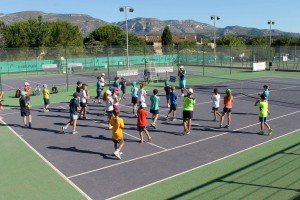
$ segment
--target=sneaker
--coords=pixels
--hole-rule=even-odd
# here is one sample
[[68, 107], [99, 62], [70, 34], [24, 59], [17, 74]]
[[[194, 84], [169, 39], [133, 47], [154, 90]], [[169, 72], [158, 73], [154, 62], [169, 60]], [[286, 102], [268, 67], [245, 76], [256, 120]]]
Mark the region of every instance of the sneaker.
[[178, 119], [174, 118], [173, 117], [172, 121], [176, 121]]
[[31, 123], [30, 121], [28, 127], [31, 129], [32, 128]]
[[167, 116], [166, 115], [165, 120], [168, 120], [169, 118], [169, 116]]
[[120, 155], [124, 154], [122, 153], [124, 152], [119, 152]]
[[257, 132], [257, 134], [262, 135], [264, 135], [264, 131], [261, 131]]
[[221, 125], [220, 123], [219, 128], [222, 128], [222, 124]]
[[48, 108], [47, 110], [46, 108], [44, 112], [49, 112]]
[[109, 124], [108, 128], [111, 129], [114, 127], [110, 125]]
[[74, 131], [73, 129], [72, 134], [74, 135], [78, 133], [78, 131]]
[[66, 129], [63, 125], [62, 129], [62, 133], [65, 134], [67, 129], [67, 127]]
[[43, 108], [43, 112], [46, 112], [46, 110], [47, 109]]
[[190, 133], [190, 131], [187, 131], [186, 134], [189, 135]]
[[268, 133], [269, 136], [272, 135], [273, 130], [271, 128], [270, 130], [269, 128]]
[[184, 97], [184, 94], [180, 95], [183, 97]]
[[152, 138], [151, 137], [148, 139], [148, 143], [151, 143], [152, 142]]
[[121, 159], [120, 153], [117, 149], [114, 153], [115, 156], [119, 159]]
[[166, 105], [169, 107], [167, 108], [170, 108], [170, 104]]
[[226, 125], [223, 127], [229, 129], [231, 127], [228, 125]]
[[152, 123], [151, 122], [151, 126], [154, 128], [156, 128], [156, 124]]
[[186, 134], [186, 130], [185, 129], [182, 133], [184, 136]]

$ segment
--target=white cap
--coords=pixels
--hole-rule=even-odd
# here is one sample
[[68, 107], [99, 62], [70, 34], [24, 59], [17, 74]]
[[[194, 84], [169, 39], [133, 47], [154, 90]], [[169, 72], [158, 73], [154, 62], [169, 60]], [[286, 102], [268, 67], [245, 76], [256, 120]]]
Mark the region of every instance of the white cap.
[[47, 88], [47, 84], [43, 84], [43, 87], [46, 88]]
[[109, 90], [107, 90], [106, 93], [110, 95], [113, 93]]
[[101, 76], [105, 76], [105, 73], [102, 73]]
[[188, 93], [193, 94], [193, 90], [194, 89], [190, 88], [188, 89]]
[[29, 85], [27, 86], [31, 85], [27, 82], [25, 82], [24, 85]]
[[141, 107], [146, 108], [147, 106], [145, 102], [142, 102]]
[[184, 66], [180, 66], [180, 69], [184, 68]]

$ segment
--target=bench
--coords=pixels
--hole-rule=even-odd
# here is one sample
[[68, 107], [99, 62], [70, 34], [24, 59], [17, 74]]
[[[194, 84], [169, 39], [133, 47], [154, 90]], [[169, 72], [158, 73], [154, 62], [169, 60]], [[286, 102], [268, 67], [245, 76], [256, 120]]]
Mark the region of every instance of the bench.
[[84, 67], [82, 63], [68, 63], [68, 70], [73, 73], [80, 71], [82, 71]]
[[57, 64], [42, 64], [42, 71], [47, 72], [57, 72], [58, 71], [58, 67]]

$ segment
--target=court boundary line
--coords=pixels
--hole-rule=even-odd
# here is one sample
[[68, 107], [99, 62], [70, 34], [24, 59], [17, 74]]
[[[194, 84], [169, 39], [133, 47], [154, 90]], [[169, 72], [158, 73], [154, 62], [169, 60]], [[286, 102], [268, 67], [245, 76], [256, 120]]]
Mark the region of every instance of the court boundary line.
[[239, 154], [255, 148], [263, 145], [276, 140], [284, 137], [294, 133], [298, 131], [300, 131], [300, 129], [297, 129], [290, 132], [289, 132], [277, 137], [266, 141], [255, 145], [242, 150], [229, 155], [223, 157], [210, 162], [193, 168], [185, 171], [168, 177], [160, 180], [135, 189], [129, 191], [109, 198], [107, 199], [114, 199], [143, 189], [159, 183], [163, 182], [181, 175], [183, 175], [190, 172], [204, 167], [215, 163], [221, 161]]
[[69, 184], [77, 191], [82, 195], [89, 200], [92, 200], [92, 198], [90, 197], [81, 189], [74, 183], [69, 179], [59, 170], [49, 161], [42, 155], [33, 147], [20, 135], [13, 129], [8, 125], [7, 125], [5, 121], [1, 120], [0, 120], [9, 130], [27, 146], [31, 150], [43, 161], [53, 170], [62, 178]]
[[[211, 139], [216, 138], [221, 136], [226, 135], [230, 133], [233, 133], [237, 131], [242, 130], [246, 128], [252, 127], [260, 124], [259, 122], [257, 123], [251, 124], [247, 126], [242, 127], [234, 130], [225, 132], [212, 136], [201, 139], [188, 143], [181, 145], [157, 152], [149, 154], [135, 158], [131, 159], [121, 162], [110, 165], [92, 170], [91, 170], [73, 175], [66, 177], [70, 179], [95, 172], [99, 171], [116, 166], [124, 164], [138, 160], [148, 157], [152, 156], [165, 152], [167, 152], [187, 146], [188, 146], [205, 141]], [[271, 121], [295, 114], [300, 113], [300, 110], [297, 111], [283, 115], [270, 119], [267, 121]]]

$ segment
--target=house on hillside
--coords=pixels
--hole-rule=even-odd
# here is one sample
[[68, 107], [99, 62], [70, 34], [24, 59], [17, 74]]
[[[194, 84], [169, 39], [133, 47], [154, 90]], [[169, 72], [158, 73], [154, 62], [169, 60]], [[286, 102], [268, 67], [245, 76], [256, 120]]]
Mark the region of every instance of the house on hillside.
[[[145, 35], [143, 38], [146, 42], [148, 45], [152, 45], [154, 48], [156, 53], [158, 54], [162, 54], [162, 45], [161, 36], [157, 36]], [[175, 43], [181, 41], [192, 41], [197, 43], [197, 35], [173, 35], [172, 37], [173, 43]], [[198, 43], [198, 44], [202, 44], [200, 43]]]

